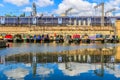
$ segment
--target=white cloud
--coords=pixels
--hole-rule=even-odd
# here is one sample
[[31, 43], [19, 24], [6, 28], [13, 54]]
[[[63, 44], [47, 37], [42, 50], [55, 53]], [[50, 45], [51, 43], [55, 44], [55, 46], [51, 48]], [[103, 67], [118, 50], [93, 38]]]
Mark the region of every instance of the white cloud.
[[8, 78], [12, 78], [16, 80], [20, 80], [24, 78], [25, 76], [29, 74], [29, 71], [25, 69], [21, 68], [15, 68], [17, 69], [7, 70], [9, 71], [4, 71], [4, 73]]
[[22, 10], [25, 12], [31, 12], [32, 10], [32, 8], [30, 7], [26, 7], [26, 8]]
[[120, 13], [116, 13], [115, 16], [120, 16]]
[[115, 9], [120, 9], [120, 0], [111, 0], [108, 2], [106, 2], [105, 6], [106, 4], [105, 9], [107, 10], [108, 9], [117, 8]]
[[[74, 8], [73, 9], [71, 12], [72, 15], [81, 16], [86, 16], [97, 15], [101, 15], [100, 11], [101, 13], [101, 8], [98, 9], [96, 14], [95, 15], [94, 8], [93, 7], [98, 4], [100, 4], [98, 2], [92, 3], [86, 0], [63, 0], [62, 3], [61, 2], [58, 6], [58, 9], [54, 10], [56, 11], [52, 11], [57, 14], [60, 14], [65, 13], [66, 10], [70, 8]], [[110, 10], [108, 9], [117, 8], [115, 9], [120, 10], [120, 0], [108, 0], [110, 1], [106, 1], [105, 4], [105, 11]]]
[[41, 76], [47, 76], [51, 73], [54, 73], [54, 70], [52, 69], [47, 68], [43, 67], [38, 67], [37, 70], [37, 74]]
[[[82, 64], [74, 62], [69, 62], [67, 63], [62, 63], [58, 64], [58, 69], [62, 71], [64, 75], [71, 76], [78, 76], [79, 75], [80, 77], [80, 74], [85, 73], [86, 73], [90, 70], [94, 70], [94, 68], [95, 70], [94, 65], [88, 64]], [[95, 66], [101, 66], [99, 64]]]
[[4, 7], [4, 5], [2, 4], [0, 4], [0, 7]]
[[55, 13], [60, 14], [65, 12], [65, 10], [67, 10], [69, 8], [73, 8], [73, 10], [71, 12], [72, 14], [77, 15], [85, 15], [85, 13], [88, 15], [92, 15], [93, 6], [97, 4], [95, 3], [91, 3], [87, 1], [83, 0], [63, 0], [62, 3], [61, 2], [58, 6], [58, 9], [54, 11]]
[[54, 4], [54, 1], [52, 0], [36, 0], [36, 4], [40, 7], [44, 7], [49, 6]]
[[[120, 14], [115, 12], [120, 12], [120, 0], [109, 0], [109, 1], [105, 3], [105, 11], [107, 11], [114, 8], [117, 10], [113, 12], [115, 13], [114, 14], [117, 16]], [[112, 13], [112, 15], [113, 15], [113, 14]]]
[[20, 6], [27, 4], [29, 4], [29, 0], [4, 0], [4, 2], [7, 2], [15, 5]]

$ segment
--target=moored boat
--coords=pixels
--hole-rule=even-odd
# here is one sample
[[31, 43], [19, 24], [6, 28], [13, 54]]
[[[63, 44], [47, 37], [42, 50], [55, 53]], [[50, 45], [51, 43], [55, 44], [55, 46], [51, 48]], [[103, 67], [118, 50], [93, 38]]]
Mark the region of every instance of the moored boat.
[[92, 41], [88, 38], [90, 37], [86, 34], [85, 34], [81, 37], [82, 43], [90, 43]]
[[13, 42], [13, 36], [11, 34], [7, 34], [6, 36], [5, 34], [4, 40], [8, 41], [9, 42]]
[[57, 35], [55, 39], [56, 43], [63, 43], [64, 41], [64, 40], [62, 35]]
[[49, 43], [50, 41], [49, 35], [47, 34], [48, 35], [44, 35], [44, 43]]
[[119, 37], [115, 35], [106, 35], [105, 38], [105, 42], [110, 43], [118, 43], [119, 41]]
[[104, 40], [104, 35], [100, 34], [96, 34], [96, 40], [94, 41], [104, 43], [105, 41], [104, 42], [105, 38]]
[[2, 35], [0, 35], [0, 40], [3, 40], [4, 39]]
[[72, 43], [73, 42], [72, 37], [71, 35], [67, 35], [65, 39], [66, 42], [68, 43]]
[[73, 34], [73, 42], [77, 44], [79, 44], [81, 40], [80, 37], [80, 35], [79, 34], [75, 34], [74, 36]]
[[15, 42], [18, 43], [22, 43], [23, 41], [22, 36], [19, 34], [15, 34], [17, 35], [14, 35]]

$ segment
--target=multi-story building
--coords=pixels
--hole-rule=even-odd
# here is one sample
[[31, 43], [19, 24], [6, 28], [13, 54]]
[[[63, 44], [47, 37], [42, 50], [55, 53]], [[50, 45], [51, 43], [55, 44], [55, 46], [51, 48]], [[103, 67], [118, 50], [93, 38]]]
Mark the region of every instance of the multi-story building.
[[[38, 26], [58, 26], [58, 25], [62, 26], [66, 26], [70, 25], [75, 26], [100, 26], [101, 24], [101, 17], [86, 16], [74, 17], [59, 17], [47, 16], [43, 16], [41, 17], [0, 17], [0, 25], [5, 25], [5, 26], [9, 25], [13, 26], [14, 25], [18, 26], [16, 25], [22, 25], [20, 26], [25, 25], [30, 25], [34, 24]], [[120, 18], [118, 17], [105, 17], [104, 20], [104, 25], [106, 26], [110, 26], [114, 24], [116, 22], [114, 21]]]

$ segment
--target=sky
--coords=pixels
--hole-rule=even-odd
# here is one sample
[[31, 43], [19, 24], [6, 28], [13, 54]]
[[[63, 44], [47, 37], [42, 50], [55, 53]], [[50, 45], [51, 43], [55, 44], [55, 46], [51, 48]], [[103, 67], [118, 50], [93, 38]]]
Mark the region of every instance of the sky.
[[72, 8], [72, 9], [69, 13], [68, 15], [79, 16], [84, 16], [88, 15], [86, 16], [97, 15], [101, 15], [101, 7], [100, 7], [95, 10], [94, 7], [95, 6], [101, 3], [102, 2], [106, 3], [105, 4], [105, 11], [107, 11], [114, 8], [117, 10], [106, 15], [110, 16], [113, 15], [120, 16], [120, 0], [0, 0], [0, 16], [2, 16], [6, 14], [17, 15], [19, 15], [25, 12], [28, 16], [32, 13], [30, 13], [32, 10], [32, 3], [35, 2], [37, 6], [37, 16], [40, 16], [41, 14], [48, 15], [52, 15], [52, 14], [56, 15], [60, 15], [64, 13], [67, 9]]

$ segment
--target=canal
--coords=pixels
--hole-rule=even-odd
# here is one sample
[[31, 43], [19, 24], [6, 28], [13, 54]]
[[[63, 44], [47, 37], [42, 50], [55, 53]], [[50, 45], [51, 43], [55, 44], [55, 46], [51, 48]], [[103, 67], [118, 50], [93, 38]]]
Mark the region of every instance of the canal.
[[61, 44], [51, 43], [36, 43], [38, 44], [30, 43], [10, 43], [10, 47], [6, 48], [0, 48], [0, 80], [120, 80], [120, 44], [108, 44], [110, 43], [102, 44], [69, 44], [65, 43]]

